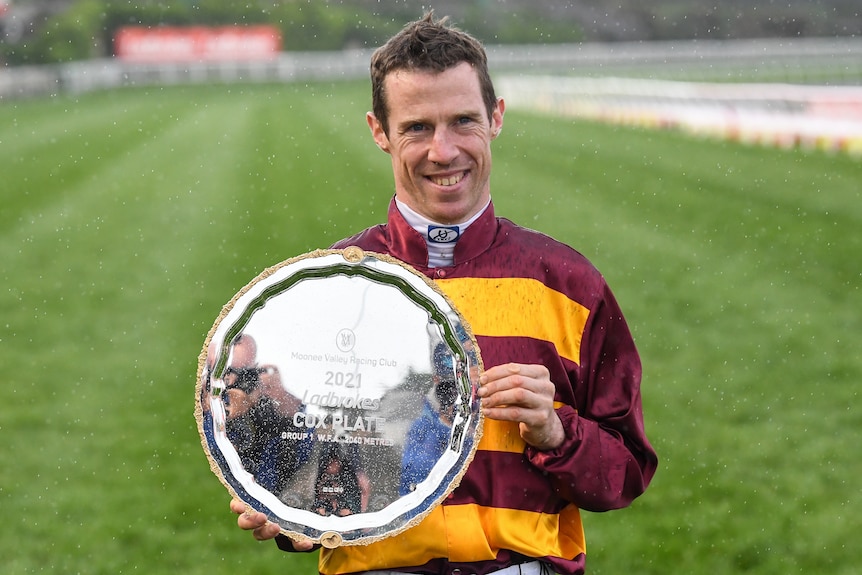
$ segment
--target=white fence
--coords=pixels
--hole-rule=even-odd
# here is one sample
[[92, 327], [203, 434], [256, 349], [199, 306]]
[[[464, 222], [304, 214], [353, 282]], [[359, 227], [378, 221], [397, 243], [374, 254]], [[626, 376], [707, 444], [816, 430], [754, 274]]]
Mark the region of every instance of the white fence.
[[499, 46], [488, 49], [493, 71], [522, 71], [596, 77], [607, 76], [700, 81], [777, 81], [807, 83], [862, 83], [862, 38], [804, 38], [719, 41], [707, 40], [665, 42], [597, 43], [560, 46], [549, 45], [508, 47]]
[[496, 78], [497, 89], [504, 94], [509, 109], [527, 109], [560, 116], [579, 117], [608, 122], [656, 128], [674, 128], [697, 134], [760, 144], [842, 151], [862, 156], [862, 86], [814, 86], [777, 83], [759, 84], [735, 83], [705, 83], [624, 78], [586, 78], [518, 75]]
[[[756, 81], [842, 84], [862, 82], [862, 38], [833, 38], [829, 39], [792, 39], [631, 43], [598, 43], [567, 45], [491, 46], [487, 48], [491, 70], [497, 74], [516, 71], [533, 74], [558, 74], [594, 77], [607, 76], [706, 81]], [[115, 59], [82, 61], [53, 66], [0, 68], [0, 101], [15, 98], [141, 85], [228, 82], [285, 82], [321, 79], [327, 80], [367, 78], [371, 49], [338, 52], [283, 53], [271, 61], [244, 62], [134, 64]]]
[[274, 60], [222, 62], [130, 63], [115, 59], [88, 60], [53, 66], [25, 67], [0, 69], [0, 100], [37, 95], [83, 92], [129, 86], [257, 82], [288, 82], [319, 79], [325, 80], [362, 78], [367, 76], [371, 51], [347, 51], [335, 53], [328, 52], [284, 53]]
[[[559, 114], [654, 127], [670, 127], [751, 142], [841, 150], [862, 155], [862, 87], [836, 87], [845, 84], [862, 85], [862, 38], [836, 38], [832, 39], [796, 39], [517, 46], [491, 46], [486, 49], [499, 93], [507, 98], [507, 105]], [[0, 102], [17, 98], [137, 86], [206, 83], [277, 82], [366, 79], [372, 49], [339, 52], [283, 53], [273, 60], [257, 61], [141, 64], [112, 59], [83, 61], [51, 66], [0, 69]], [[806, 86], [802, 84], [830, 84], [833, 88]]]

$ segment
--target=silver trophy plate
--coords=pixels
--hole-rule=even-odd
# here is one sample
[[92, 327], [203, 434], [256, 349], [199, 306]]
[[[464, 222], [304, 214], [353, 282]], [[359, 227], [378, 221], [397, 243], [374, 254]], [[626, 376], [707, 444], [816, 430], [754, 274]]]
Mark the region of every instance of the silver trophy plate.
[[310, 540], [328, 547], [365, 544], [399, 533], [421, 520], [455, 488], [474, 454], [483, 427], [477, 392], [481, 360], [476, 342], [466, 322], [432, 282], [402, 262], [385, 255], [351, 249], [314, 251], [267, 269], [240, 291], [225, 307], [209, 333], [199, 360], [195, 414], [210, 467], [231, 494], [250, 508], [265, 513], [289, 538]]

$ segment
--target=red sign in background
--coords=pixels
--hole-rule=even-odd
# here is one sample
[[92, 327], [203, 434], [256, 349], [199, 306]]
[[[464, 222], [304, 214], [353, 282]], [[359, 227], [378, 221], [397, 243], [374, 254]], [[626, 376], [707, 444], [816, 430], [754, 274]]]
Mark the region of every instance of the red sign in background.
[[280, 31], [276, 27], [263, 25], [246, 27], [159, 27], [155, 28], [135, 27], [126, 27], [119, 29], [115, 37], [115, 53], [117, 57], [127, 61], [144, 62], [189, 62], [194, 61], [259, 60], [272, 59], [280, 52], [282, 44]]

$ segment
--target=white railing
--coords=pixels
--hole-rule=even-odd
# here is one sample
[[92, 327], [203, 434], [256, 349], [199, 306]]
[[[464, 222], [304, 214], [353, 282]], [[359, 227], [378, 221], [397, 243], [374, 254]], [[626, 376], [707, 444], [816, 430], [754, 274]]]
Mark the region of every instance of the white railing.
[[[547, 73], [595, 77], [605, 76], [720, 81], [748, 80], [838, 84], [862, 82], [862, 39], [856, 38], [793, 39], [616, 43], [597, 43], [566, 45], [488, 46], [489, 64], [495, 74], [518, 72], [536, 74]], [[371, 49], [334, 52], [282, 53], [278, 58], [263, 61], [139, 64], [113, 59], [89, 60], [49, 66], [0, 68], [0, 101], [14, 98], [140, 85], [226, 82], [280, 82], [367, 78]]]
[[862, 78], [862, 38], [799, 38], [720, 41], [708, 40], [648, 42], [596, 43], [574, 45], [500, 46], [488, 48], [492, 69], [499, 71], [516, 70], [585, 76], [612, 76], [708, 81], [732, 81], [742, 79], [758, 81], [774, 81], [859, 83]]
[[[772, 144], [845, 150], [862, 156], [862, 88], [819, 88], [794, 84], [862, 84], [862, 38], [837, 38], [829, 39], [793, 39], [516, 46], [488, 46], [488, 57], [498, 91], [512, 108], [527, 108], [556, 114], [651, 126], [674, 127], [698, 133]], [[137, 86], [206, 83], [280, 82], [367, 79], [371, 49], [336, 52], [282, 53], [273, 60], [257, 61], [143, 64], [111, 59], [89, 60], [53, 66], [0, 68], [0, 102], [17, 98]], [[754, 79], [760, 84], [739, 84]]]
[[862, 156], [862, 86], [819, 86], [776, 83], [758, 84], [736, 83], [706, 83], [624, 78], [589, 78], [519, 75], [496, 78], [497, 89], [506, 97], [508, 109], [525, 109], [561, 116], [588, 118], [608, 122], [658, 128], [675, 128], [697, 134], [770, 145], [838, 150]]
[[312, 80], [353, 79], [367, 77], [370, 51], [346, 51], [337, 52], [284, 53], [274, 60], [221, 62], [134, 63], [113, 59], [98, 59], [73, 62], [62, 65], [0, 69], [0, 100], [42, 94], [77, 93], [130, 86], [191, 84], [208, 83], [285, 82]]

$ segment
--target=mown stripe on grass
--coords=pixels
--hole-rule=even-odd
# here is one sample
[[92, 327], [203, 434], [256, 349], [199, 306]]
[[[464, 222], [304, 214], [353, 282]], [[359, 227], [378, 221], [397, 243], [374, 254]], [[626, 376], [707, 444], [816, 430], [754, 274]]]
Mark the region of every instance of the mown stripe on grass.
[[[0, 179], [4, 198], [26, 178], [42, 178], [38, 193], [21, 194], [0, 231], [0, 358], [6, 376], [0, 429], [9, 440], [0, 455], [0, 505], [9, 519], [0, 528], [0, 557], [13, 557], [13, 570], [112, 573], [138, 570], [195, 573], [266, 571], [278, 560], [286, 572], [313, 572], [307, 557], [275, 556], [243, 538], [226, 508], [227, 496], [204, 460], [191, 415], [196, 356], [222, 304], [262, 268], [382, 220], [391, 188], [389, 161], [371, 142], [362, 118], [368, 106], [366, 85], [312, 85], [135, 90], [78, 97], [74, 119], [54, 102], [26, 103], [44, 149], [22, 134], [25, 173], [12, 169]], [[661, 458], [659, 473], [646, 495], [627, 511], [585, 516], [592, 572], [671, 571], [736, 573], [739, 558], [760, 562], [751, 572], [776, 573], [823, 568], [850, 573], [862, 559], [851, 537], [860, 521], [850, 511], [862, 471], [855, 455], [857, 436], [862, 322], [859, 267], [851, 254], [860, 244], [859, 166], [837, 158], [692, 140], [678, 134], [645, 132], [511, 113], [495, 146], [493, 195], [500, 214], [569, 242], [599, 264], [619, 297], [643, 355], [646, 425]], [[50, 143], [52, 121], [72, 132], [61, 150]], [[0, 106], [0, 133], [8, 134], [10, 114]], [[111, 122], [127, 119], [121, 143]], [[3, 161], [15, 155], [3, 140]]]

